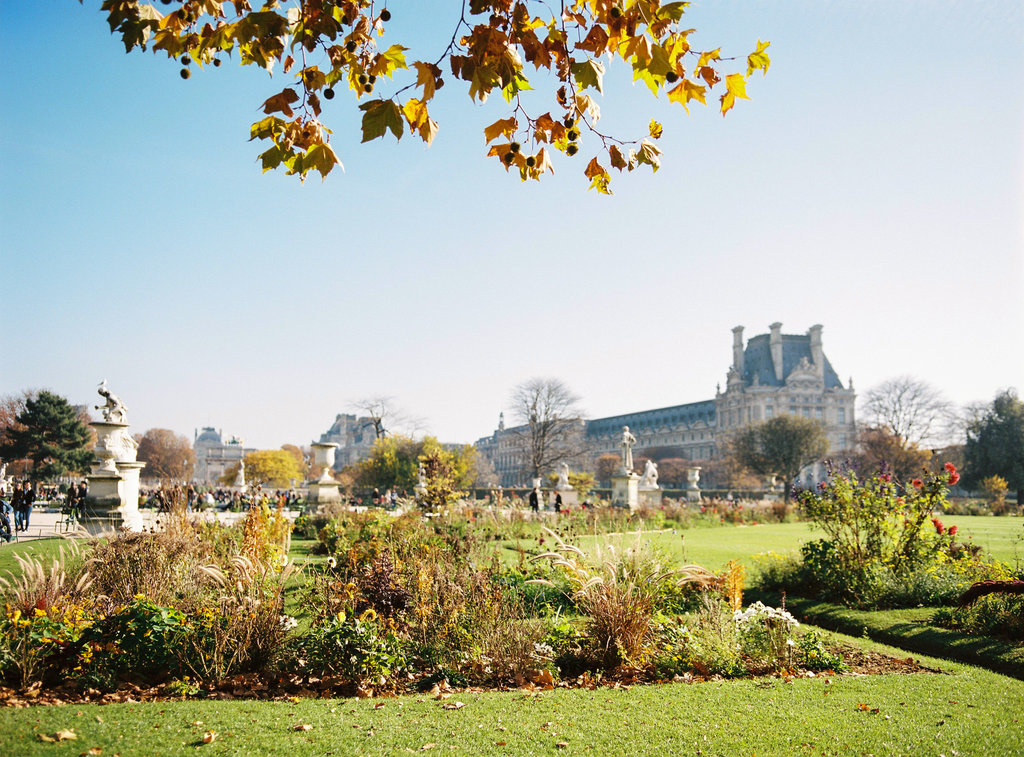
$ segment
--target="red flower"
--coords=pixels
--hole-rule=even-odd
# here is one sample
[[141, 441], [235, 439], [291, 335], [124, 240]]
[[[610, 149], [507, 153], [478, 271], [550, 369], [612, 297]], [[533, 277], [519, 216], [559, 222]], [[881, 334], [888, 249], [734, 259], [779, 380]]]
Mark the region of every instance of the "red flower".
[[956, 485], [960, 479], [960, 474], [954, 470], [949, 476], [948, 484], [951, 486]]
[[923, 486], [923, 481], [920, 479], [914, 478], [911, 483], [914, 487], [918, 488], [922, 488]]
[[957, 532], [958, 530], [958, 526], [954, 525], [949, 528], [948, 532], [950, 536], [954, 536]]
[[947, 472], [951, 474], [957, 474], [956, 468], [954, 464], [950, 462], [946, 462], [944, 467]]

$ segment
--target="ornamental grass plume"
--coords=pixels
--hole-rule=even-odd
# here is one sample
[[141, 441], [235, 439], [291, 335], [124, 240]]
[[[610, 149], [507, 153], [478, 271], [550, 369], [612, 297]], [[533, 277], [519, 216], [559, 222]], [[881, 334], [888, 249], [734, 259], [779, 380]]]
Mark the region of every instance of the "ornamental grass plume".
[[[714, 574], [697, 565], [687, 565], [677, 569], [663, 569], [646, 543], [619, 552], [609, 544], [606, 559], [602, 559], [601, 549], [592, 561], [581, 549], [567, 543], [552, 530], [544, 526], [543, 530], [555, 544], [555, 549], [531, 559], [536, 560], [547, 559], [553, 567], [560, 569], [573, 588], [571, 598], [582, 612], [589, 616], [587, 627], [593, 646], [591, 651], [596, 662], [608, 670], [623, 664], [642, 664], [656, 631], [654, 619], [663, 585], [696, 584], [703, 587], [713, 587], [718, 579]], [[551, 581], [536, 579], [526, 583], [555, 586]]]
[[[46, 610], [65, 597], [74, 599], [83, 596], [93, 583], [86, 564], [73, 565], [71, 558], [78, 558], [81, 551], [75, 542], [69, 541], [61, 547], [47, 570], [40, 558], [14, 553], [20, 572], [16, 575], [8, 569], [6, 578], [0, 577], [0, 594], [8, 605], [26, 615], [37, 609]], [[68, 555], [64, 550], [64, 546], [68, 546]]]

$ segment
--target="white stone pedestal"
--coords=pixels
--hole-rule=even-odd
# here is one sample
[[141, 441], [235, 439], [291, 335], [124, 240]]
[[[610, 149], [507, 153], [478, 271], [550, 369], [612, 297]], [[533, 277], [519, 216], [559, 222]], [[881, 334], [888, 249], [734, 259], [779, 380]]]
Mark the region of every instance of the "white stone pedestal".
[[630, 473], [613, 476], [611, 480], [612, 484], [612, 506], [627, 507], [631, 510], [636, 509], [639, 503], [638, 486], [640, 477], [637, 473]]
[[125, 528], [135, 531], [142, 531], [142, 518], [138, 508], [140, 472], [146, 463], [136, 462], [137, 445], [127, 432], [128, 424], [109, 421], [97, 421], [89, 424], [97, 433], [97, 441], [94, 450], [95, 457], [91, 472], [88, 477], [88, 492], [85, 508], [80, 522], [83, 528], [92, 534], [100, 534]]
[[689, 502], [700, 502], [702, 499], [701, 492], [699, 487], [700, 473], [701, 468], [698, 466], [687, 468], [687, 486], [686, 497]]
[[339, 502], [341, 498], [339, 484], [331, 477], [331, 472], [334, 462], [336, 449], [339, 445], [335, 443], [315, 443], [311, 445], [315, 464], [322, 467], [322, 473], [318, 480], [309, 484], [307, 498], [310, 502], [317, 503]]
[[663, 500], [663, 490], [659, 487], [657, 488], [644, 488], [638, 490], [638, 502], [640, 506], [660, 508]]

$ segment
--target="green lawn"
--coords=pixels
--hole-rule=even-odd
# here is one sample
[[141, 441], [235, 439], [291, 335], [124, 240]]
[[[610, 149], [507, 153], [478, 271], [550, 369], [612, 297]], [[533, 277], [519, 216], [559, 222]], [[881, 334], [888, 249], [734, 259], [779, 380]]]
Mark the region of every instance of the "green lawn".
[[[377, 700], [302, 700], [298, 702], [200, 701], [105, 705], [78, 705], [0, 710], [0, 755], [78, 755], [97, 747], [105, 755], [172, 755], [176, 754], [389, 755], [408, 753], [511, 754], [762, 755], [766, 754], [893, 755], [1007, 755], [1024, 753], [1024, 683], [988, 671], [927, 658], [917, 659], [944, 673], [801, 679], [786, 683], [777, 679], [727, 681], [594, 690], [556, 690], [529, 697], [521, 692], [456, 693], [446, 702], [415, 696]], [[37, 734], [72, 729], [78, 739], [57, 744], [39, 742]], [[209, 729], [218, 735], [210, 745], [202, 745], [201, 737]], [[865, 642], [870, 647], [906, 656], [898, 651]], [[466, 704], [460, 709], [443, 709], [454, 701]], [[312, 725], [311, 731], [293, 730], [300, 724]]]
[[[721, 570], [730, 559], [740, 560], [750, 572], [756, 565], [755, 555], [769, 551], [783, 554], [798, 550], [803, 541], [824, 536], [822, 532], [814, 529], [807, 523], [774, 523], [751, 526], [727, 526], [647, 533], [640, 536], [666, 555], [681, 562], [696, 563], [712, 570]], [[948, 526], [957, 524], [960, 537], [970, 539], [995, 558], [1013, 565], [1024, 562], [1024, 518], [1003, 516], [943, 516], [941, 521]], [[597, 544], [611, 542], [618, 547], [632, 545], [638, 537], [635, 532], [614, 537], [590, 536], [582, 538], [583, 549], [591, 549]]]

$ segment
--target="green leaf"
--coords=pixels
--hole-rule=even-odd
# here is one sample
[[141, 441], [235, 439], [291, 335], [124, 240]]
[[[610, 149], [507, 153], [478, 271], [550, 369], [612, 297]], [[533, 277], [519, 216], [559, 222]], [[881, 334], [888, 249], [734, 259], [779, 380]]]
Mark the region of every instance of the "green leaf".
[[364, 143], [385, 135], [386, 131], [390, 129], [396, 139], [400, 139], [404, 130], [404, 123], [401, 110], [397, 104], [390, 100], [382, 100], [378, 99], [363, 104], [359, 106], [364, 113], [362, 121], [363, 139]]
[[596, 89], [603, 94], [602, 81], [605, 72], [605, 68], [603, 64], [596, 60], [589, 58], [579, 63], [573, 61], [570, 66], [573, 78], [581, 88], [592, 87]]
[[502, 95], [509, 103], [519, 91], [533, 90], [527, 78], [520, 73], [516, 72], [514, 77], [502, 90]]
[[764, 52], [769, 46], [771, 42], [763, 42], [758, 39], [757, 49], [747, 57], [748, 62], [747, 77], [755, 70], [762, 69], [762, 75], [766, 74], [770, 64], [770, 57]]

